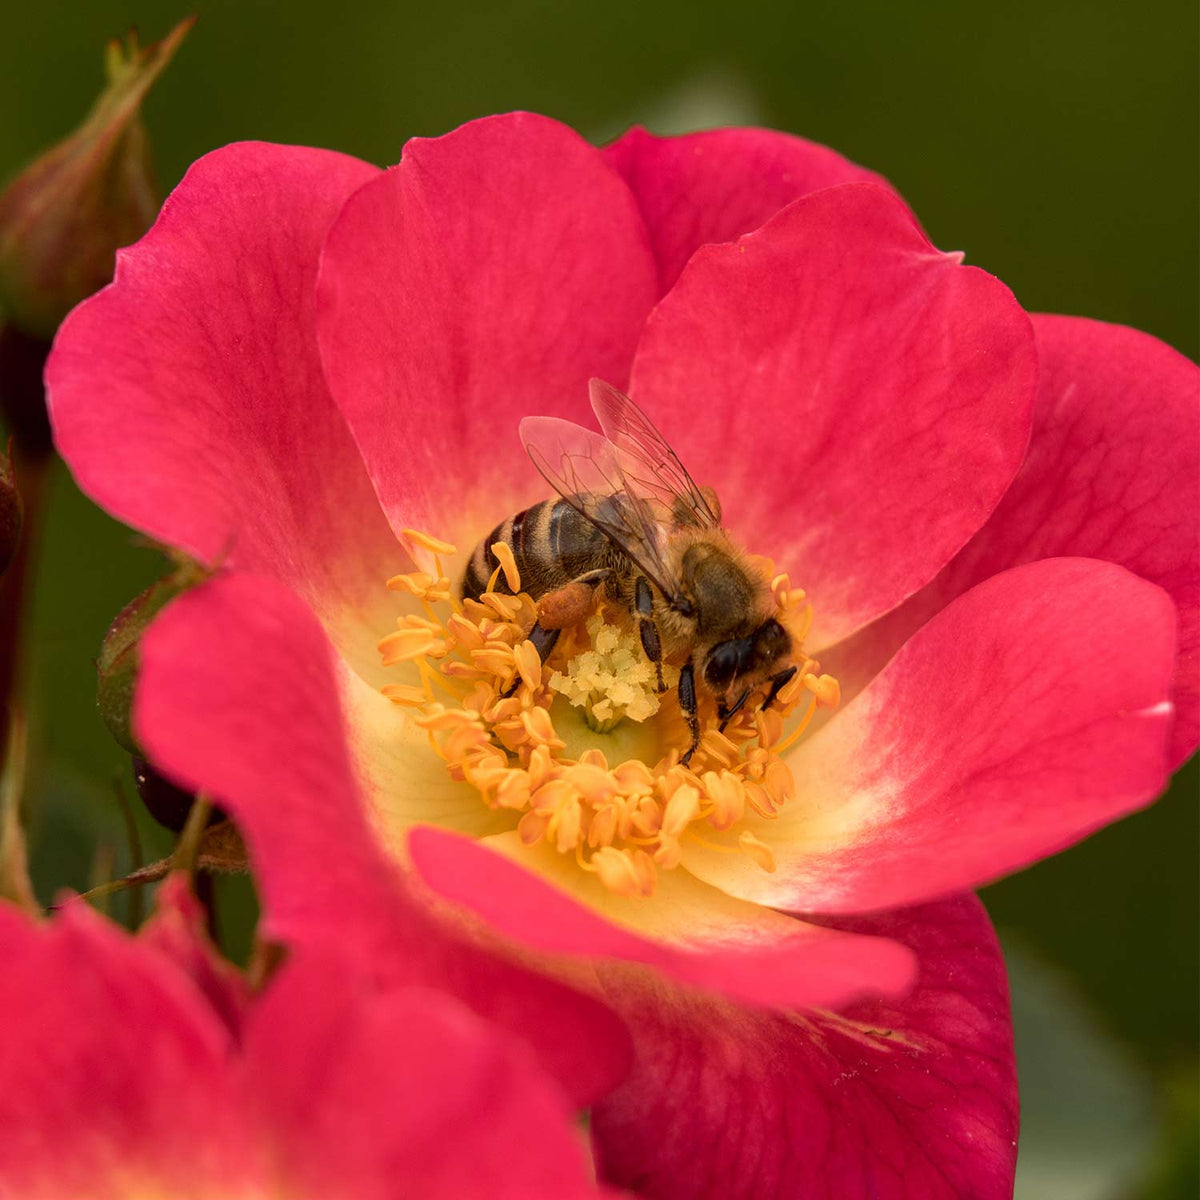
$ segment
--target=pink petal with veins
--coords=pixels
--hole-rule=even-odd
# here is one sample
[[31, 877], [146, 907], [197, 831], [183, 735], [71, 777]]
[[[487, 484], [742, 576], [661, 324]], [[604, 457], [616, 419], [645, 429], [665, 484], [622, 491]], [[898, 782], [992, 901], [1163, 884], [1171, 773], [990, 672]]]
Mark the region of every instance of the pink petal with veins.
[[342, 984], [354, 967], [315, 955], [288, 964], [250, 1015], [245, 1036], [245, 1068], [255, 1115], [287, 1152], [287, 1178], [307, 1196], [391, 1200], [400, 1195], [432, 1200], [524, 1200], [536, 1196], [578, 1200], [599, 1195], [567, 1102], [523, 1043], [484, 1022], [444, 992], [412, 986], [366, 998]]
[[178, 598], [154, 624], [142, 642], [142, 670], [135, 700], [134, 729], [159, 767], [191, 790], [204, 791], [233, 816], [247, 843], [265, 907], [265, 936], [296, 945], [352, 948], [388, 982], [444, 987], [488, 1019], [529, 1039], [547, 1069], [583, 1105], [612, 1086], [625, 1070], [628, 1043], [622, 1027], [603, 1006], [503, 955], [477, 946], [470, 931], [441, 917], [419, 898], [379, 838], [349, 760], [335, 674], [335, 654], [316, 619], [295, 595], [270, 578], [236, 574], [219, 578]]
[[[468, 928], [439, 921], [418, 899], [391, 851], [351, 772], [329, 646], [315, 620], [296, 598], [266, 578], [230, 575], [177, 599], [152, 627], [143, 644], [143, 666], [134, 724], [156, 763], [194, 789], [203, 789], [235, 817], [246, 838], [262, 886], [269, 934], [299, 944], [353, 942], [403, 980], [448, 986], [491, 1019], [523, 1032], [547, 1058], [551, 1069], [593, 1097], [622, 1075], [627, 1045], [602, 1008], [536, 973], [540, 958], [528, 966], [470, 946]], [[427, 886], [484, 917], [494, 931], [538, 952], [568, 950], [583, 957], [614, 956], [655, 963], [689, 981], [765, 1000], [829, 1004], [872, 991], [901, 991], [911, 978], [911, 958], [904, 949], [883, 941], [836, 934], [733, 900], [685, 875], [662, 886], [681, 890], [677, 904], [631, 905], [652, 923], [644, 932], [622, 928], [476, 843], [422, 828], [407, 850]], [[572, 861], [555, 854], [551, 864], [570, 881], [585, 876]], [[619, 905], [620, 899], [597, 886], [594, 903]]]
[[1084, 555], [1117, 563], [1165, 589], [1175, 602], [1179, 620], [1177, 658], [1171, 689], [1176, 712], [1169, 759], [1173, 770], [1194, 751], [1200, 738], [1200, 369], [1156, 338], [1135, 330], [1080, 318], [1034, 315], [1041, 375], [1030, 448], [1020, 472], [990, 520], [935, 580], [903, 606], [831, 653], [827, 663], [853, 695], [916, 629], [959, 594], [997, 572], [1019, 564], [1057, 555]]
[[515, 834], [489, 839], [490, 846], [429, 827], [417, 827], [409, 836], [409, 852], [416, 871], [435, 892], [483, 919], [489, 927], [545, 955], [566, 955], [595, 964], [615, 958], [653, 967], [678, 984], [707, 989], [749, 1004], [777, 1006], [826, 1006], [871, 994], [899, 994], [912, 982], [913, 962], [909, 952], [892, 941], [833, 931], [758, 905], [732, 899], [681, 870], [662, 872], [652, 898], [616, 896], [570, 859], [547, 847], [524, 848]]
[[[598, 1195], [566, 1100], [522, 1042], [481, 1020], [446, 993], [422, 987], [379, 988], [345, 952], [302, 951], [273, 978], [265, 996], [241, 1005], [234, 1025], [195, 982], [194, 964], [212, 954], [200, 936], [189, 949], [183, 928], [172, 930], [167, 954], [161, 934], [134, 939], [74, 901], [48, 925], [0, 919], [0, 1024], [21, 1034], [0, 1045], [0, 1195], [28, 1200], [126, 1200], [133, 1195], [208, 1200], [212, 1197], [389, 1200], [402, 1192], [438, 1200], [515, 1200], [534, 1195], [579, 1198]], [[175, 884], [156, 923], [189, 907]], [[523, 1144], [521, 1134], [532, 1126], [538, 1137]]]
[[1000, 281], [933, 248], [896, 196], [873, 184], [849, 184], [804, 196], [735, 244], [702, 247], [649, 320], [634, 366], [632, 393], [675, 447], [696, 482], [717, 488], [728, 526], [751, 551], [773, 556], [808, 593], [816, 609], [813, 649], [836, 641], [895, 605], [932, 578], [986, 519], [1011, 481], [1026, 450], [1037, 366], [1029, 320]]
[[114, 517], [209, 564], [219, 562], [273, 575], [298, 591], [331, 625], [372, 604], [381, 583], [404, 560], [379, 510], [361, 458], [322, 378], [315, 333], [315, 290], [319, 248], [344, 199], [379, 171], [351, 157], [309, 148], [243, 143], [222, 148], [197, 161], [167, 201], [153, 229], [134, 246], [119, 253], [115, 282], [74, 310], [59, 331], [46, 373], [49, 409], [58, 447], [82, 489]]
[[0, 1046], [0, 1196], [23, 1200], [58, 1200], [85, 1196], [92, 1200], [123, 1200], [131, 1194], [164, 1195], [191, 1200], [214, 1194], [238, 1195], [242, 1184], [262, 1182], [264, 1155], [229, 1093], [229, 1063], [235, 1035], [182, 971], [154, 947], [136, 941], [76, 900], [48, 924], [15, 930], [0, 924], [0, 1027], [10, 1031]]
[[1166, 592], [1117, 566], [1089, 559], [1049, 559], [1003, 572], [961, 596], [914, 636], [863, 693], [789, 757], [797, 792], [776, 819], [746, 818], [747, 826], [774, 848], [779, 869], [772, 875], [744, 866], [739, 857], [690, 847], [682, 860], [688, 869], [737, 897], [797, 911], [858, 912], [917, 902], [983, 884], [1063, 849], [1154, 799], [1167, 780], [1166, 741], [1172, 718], [1169, 690], [1175, 647], [1175, 609]]
[[785, 1013], [746, 1009], [615, 975], [603, 977], [606, 994], [627, 1015], [636, 1038], [636, 1068], [625, 1084], [592, 1111], [592, 1129], [601, 1177], [661, 1200], [769, 1200], [1008, 1200], [1012, 1194], [1018, 1122], [1017, 1086], [1004, 964], [984, 908], [974, 896], [961, 896], [923, 907], [838, 922], [850, 930], [901, 941], [916, 953], [920, 970], [914, 989], [900, 1001], [871, 1000], [828, 1013]]
[[749, 127], [706, 130], [677, 137], [658, 137], [636, 126], [603, 150], [606, 156], [625, 179], [635, 195], [648, 228], [658, 264], [661, 294], [670, 291], [691, 255], [703, 244], [732, 241], [762, 225], [790, 202], [813, 191], [850, 182], [872, 182], [888, 187], [885, 179], [853, 163], [825, 146], [774, 130]]
[[560, 123], [526, 112], [474, 121], [443, 137], [408, 141], [399, 165], [359, 191], [346, 205], [330, 234], [322, 259], [318, 307], [322, 357], [333, 394], [352, 428], [394, 530], [415, 526], [447, 539], [473, 542], [500, 521], [549, 492], [522, 453], [516, 430], [521, 417], [539, 413], [581, 419], [587, 411], [587, 381], [596, 375], [624, 387], [640, 329], [655, 298], [655, 268], [641, 216], [626, 185], [596, 149]]

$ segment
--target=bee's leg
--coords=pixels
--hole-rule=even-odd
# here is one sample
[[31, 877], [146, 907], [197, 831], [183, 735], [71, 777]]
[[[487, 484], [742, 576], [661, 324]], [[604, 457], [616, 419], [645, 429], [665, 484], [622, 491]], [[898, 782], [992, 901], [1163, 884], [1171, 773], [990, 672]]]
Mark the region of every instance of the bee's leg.
[[726, 707], [723, 703], [718, 706], [718, 716], [720, 720], [719, 731], [723, 733], [728, 723], [744, 706], [750, 694], [750, 689], [745, 689], [731, 707]]
[[648, 659], [654, 664], [657, 675], [657, 690], [660, 694], [666, 690], [662, 668], [662, 655], [661, 642], [657, 628], [653, 620], [653, 596], [648, 581], [639, 575], [635, 587], [635, 612], [638, 618], [640, 641]]
[[764, 711], [768, 709], [778, 696], [783, 687], [795, 676], [797, 668], [793, 666], [771, 677], [772, 686], [759, 710]]
[[[540, 624], [535, 622], [528, 635], [528, 639], [533, 643], [539, 654], [540, 661], [544, 663], [552, 652], [561, 632], [560, 629], [545, 629]], [[522, 678], [518, 675], [508, 689], [501, 694], [501, 698], [506, 699], [515, 694], [520, 684]]]
[[544, 663], [553, 650], [561, 633], [561, 629], [547, 629], [535, 622], [527, 638], [533, 643], [539, 654], [540, 661]]
[[691, 744], [680, 760], [683, 765], [688, 765], [700, 741], [700, 725], [698, 715], [693, 663], [690, 659], [680, 671], [678, 686], [678, 696], [681, 710], [687, 722], [691, 736]]

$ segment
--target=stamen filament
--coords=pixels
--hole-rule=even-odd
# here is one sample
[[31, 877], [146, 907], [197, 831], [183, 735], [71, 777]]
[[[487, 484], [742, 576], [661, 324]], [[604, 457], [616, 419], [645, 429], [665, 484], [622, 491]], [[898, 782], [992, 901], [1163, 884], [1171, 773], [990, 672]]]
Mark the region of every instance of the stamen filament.
[[781, 755], [797, 742], [806, 730], [818, 707], [815, 696], [804, 715], [793, 730], [785, 737], [771, 748], [776, 755]]
[[599, 870], [593, 864], [584, 857], [583, 850], [583, 842], [581, 841], [576, 843], [574, 854], [577, 865], [582, 869], [590, 873], [596, 874]]
[[709, 841], [689, 829], [682, 839], [690, 843], [716, 852], [732, 854], [737, 854], [741, 853], [740, 847], [733, 845], [725, 845]]
[[[436, 685], [456, 699], [462, 700], [466, 694], [451, 683], [445, 676], [432, 668], [425, 659], [419, 659], [418, 664], [419, 671], [428, 691], [432, 685]], [[429, 697], [432, 703], [432, 691]]]

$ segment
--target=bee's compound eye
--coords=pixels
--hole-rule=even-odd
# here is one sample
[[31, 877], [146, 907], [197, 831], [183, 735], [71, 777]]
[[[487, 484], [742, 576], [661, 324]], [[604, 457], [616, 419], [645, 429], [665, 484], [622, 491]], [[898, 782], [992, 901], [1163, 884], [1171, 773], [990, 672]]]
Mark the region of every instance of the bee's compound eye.
[[791, 637], [775, 618], [770, 618], [754, 634], [754, 651], [757, 662], [764, 667], [768, 667], [791, 652]]
[[743, 639], [719, 642], [710, 653], [704, 667], [704, 680], [715, 691], [723, 691], [727, 689], [742, 666], [749, 644]]

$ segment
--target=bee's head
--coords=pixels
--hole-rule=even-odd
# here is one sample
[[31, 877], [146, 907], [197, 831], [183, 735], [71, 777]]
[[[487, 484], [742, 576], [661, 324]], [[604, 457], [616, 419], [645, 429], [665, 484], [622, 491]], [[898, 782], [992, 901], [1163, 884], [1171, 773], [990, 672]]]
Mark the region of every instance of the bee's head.
[[748, 636], [717, 642], [707, 653], [703, 667], [703, 679], [713, 693], [732, 697], [733, 693], [756, 686], [778, 671], [793, 649], [791, 636], [775, 618], [769, 618]]

